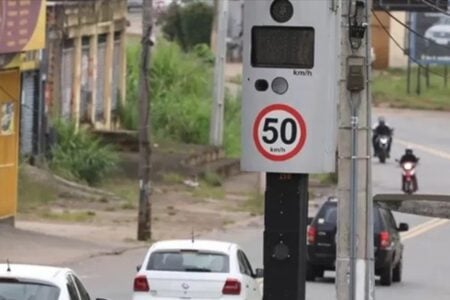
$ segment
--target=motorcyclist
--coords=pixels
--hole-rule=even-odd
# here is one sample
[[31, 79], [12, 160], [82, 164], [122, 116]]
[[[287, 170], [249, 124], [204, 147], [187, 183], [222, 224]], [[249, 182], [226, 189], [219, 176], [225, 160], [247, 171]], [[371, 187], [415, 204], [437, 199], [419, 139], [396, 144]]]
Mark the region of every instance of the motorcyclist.
[[378, 118], [378, 123], [373, 130], [373, 136], [372, 140], [374, 151], [374, 155], [377, 156], [378, 150], [378, 145], [377, 141], [378, 137], [382, 136], [386, 136], [390, 139], [388, 139], [387, 154], [388, 158], [390, 156], [390, 152], [392, 141], [393, 129], [386, 124], [385, 118], [381, 116], [381, 117]]
[[405, 149], [405, 153], [403, 155], [400, 160], [400, 163], [401, 165], [407, 162], [410, 162], [416, 164], [419, 160], [419, 158], [418, 157], [414, 155], [413, 150], [409, 147]]
[[[412, 148], [408, 147], [405, 149], [405, 153], [402, 156], [399, 163], [403, 166], [403, 164], [410, 162], [410, 163], [417, 164], [419, 160], [419, 158], [415, 155], [414, 154]], [[417, 178], [414, 174], [413, 179], [414, 192], [418, 190], [418, 185]]]

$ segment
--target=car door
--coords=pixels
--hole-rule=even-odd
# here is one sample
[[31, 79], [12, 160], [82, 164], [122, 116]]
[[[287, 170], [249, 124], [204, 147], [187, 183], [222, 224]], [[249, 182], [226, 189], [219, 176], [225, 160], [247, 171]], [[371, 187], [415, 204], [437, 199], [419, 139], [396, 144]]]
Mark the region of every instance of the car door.
[[261, 300], [260, 288], [259, 288], [258, 284], [255, 279], [255, 274], [254, 276], [253, 270], [246, 255], [242, 250], [238, 250], [238, 259], [241, 273], [243, 276], [244, 280], [243, 284], [243, 288], [245, 288], [248, 300]]

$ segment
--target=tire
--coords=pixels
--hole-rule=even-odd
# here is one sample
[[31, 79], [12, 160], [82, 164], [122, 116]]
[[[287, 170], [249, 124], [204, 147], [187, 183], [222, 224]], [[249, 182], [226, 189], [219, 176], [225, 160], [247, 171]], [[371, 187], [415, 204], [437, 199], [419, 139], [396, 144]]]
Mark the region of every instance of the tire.
[[380, 276], [381, 274], [381, 278], [380, 282], [382, 286], [389, 286], [392, 284], [393, 278], [393, 271], [392, 264], [389, 264], [388, 266], [383, 269], [382, 270]]
[[379, 162], [383, 164], [386, 162], [386, 157], [384, 153], [381, 153], [379, 156]]
[[392, 278], [393, 282], [401, 282], [402, 280], [402, 268], [403, 263], [401, 258], [399, 262], [397, 265], [393, 270], [393, 274]]
[[306, 281], [315, 281], [316, 276], [317, 272], [314, 266], [309, 263], [307, 263], [306, 270]]

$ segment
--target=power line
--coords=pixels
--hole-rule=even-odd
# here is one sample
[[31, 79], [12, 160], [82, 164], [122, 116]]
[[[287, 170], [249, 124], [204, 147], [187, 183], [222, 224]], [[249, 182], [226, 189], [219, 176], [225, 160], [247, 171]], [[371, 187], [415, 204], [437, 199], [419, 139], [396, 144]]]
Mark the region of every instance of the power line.
[[[447, 50], [450, 50], [450, 47], [443, 45], [441, 45], [437, 43], [431, 39], [418, 32], [410, 26], [404, 23], [387, 10], [382, 10], [386, 13], [393, 19], [398, 23], [408, 30], [413, 33], [417, 36], [425, 40], [430, 42], [435, 46], [443, 48]], [[375, 12], [372, 8], [372, 12], [375, 13]]]
[[[405, 48], [401, 46], [399, 42], [398, 42], [384, 25], [378, 17], [376, 13], [374, 11], [373, 15], [384, 31], [390, 38], [395, 44], [396, 46], [402, 50], [403, 50], [404, 53], [408, 53]], [[445, 78], [445, 76], [439, 73], [433, 71], [428, 68], [422, 64], [417, 60], [410, 55], [408, 54], [406, 54], [409, 58], [410, 59], [414, 62], [421, 68], [425, 69], [426, 70], [430, 73], [440, 77]]]
[[443, 9], [437, 5], [428, 1], [429, 0], [421, 0], [423, 3], [432, 8], [448, 16], [450, 16], [450, 13], [447, 11]]

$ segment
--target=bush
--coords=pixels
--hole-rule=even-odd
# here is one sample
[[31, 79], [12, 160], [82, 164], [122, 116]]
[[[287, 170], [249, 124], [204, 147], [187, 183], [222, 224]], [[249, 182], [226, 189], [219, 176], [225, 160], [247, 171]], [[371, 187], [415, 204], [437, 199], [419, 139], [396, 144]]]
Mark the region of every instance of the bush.
[[110, 171], [117, 165], [118, 159], [117, 155], [110, 146], [101, 144], [100, 140], [95, 138], [84, 129], [76, 130], [74, 124], [66, 121], [59, 120], [55, 123], [55, 127], [57, 134], [57, 143], [52, 149], [52, 154], [51, 165], [52, 169], [66, 177], [84, 181], [90, 185], [98, 184], [105, 176]]
[[176, 3], [172, 3], [169, 7], [166, 14], [161, 18], [162, 30], [166, 38], [172, 41], [177, 41], [184, 51], [188, 51], [198, 44], [205, 44], [209, 45], [210, 41], [214, 14], [214, 8], [210, 5], [202, 2], [194, 1], [184, 5], [180, 5]]
[[[193, 51], [185, 53], [176, 43], [163, 40], [159, 40], [152, 54], [152, 63], [150, 76], [151, 108], [151, 133], [157, 139], [164, 139], [182, 143], [205, 144], [209, 143], [209, 129], [212, 99], [213, 73], [213, 67], [211, 63], [211, 54], [209, 48], [204, 45], [199, 45]], [[138, 110], [139, 55], [140, 45], [128, 47], [127, 94], [125, 105], [119, 108], [119, 113], [122, 126], [127, 129], [134, 130], [138, 129]], [[234, 97], [226, 93], [224, 141], [225, 149], [229, 155], [238, 156], [240, 152], [240, 116], [241, 102], [240, 97]]]

